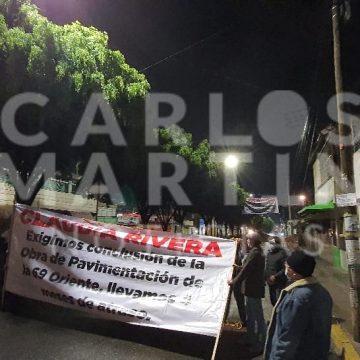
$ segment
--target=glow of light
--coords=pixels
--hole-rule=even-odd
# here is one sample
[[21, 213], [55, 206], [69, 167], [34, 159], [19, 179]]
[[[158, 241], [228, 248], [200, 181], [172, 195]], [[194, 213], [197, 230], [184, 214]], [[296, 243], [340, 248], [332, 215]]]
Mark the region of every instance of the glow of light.
[[302, 194], [303, 195], [299, 195], [299, 200], [304, 201], [306, 200], [306, 196]]
[[247, 234], [251, 236], [251, 235], [255, 234], [255, 231], [251, 229], [249, 229], [247, 233]]
[[238, 166], [239, 162], [239, 159], [234, 155], [227, 155], [225, 159], [225, 167], [230, 169], [234, 169]]

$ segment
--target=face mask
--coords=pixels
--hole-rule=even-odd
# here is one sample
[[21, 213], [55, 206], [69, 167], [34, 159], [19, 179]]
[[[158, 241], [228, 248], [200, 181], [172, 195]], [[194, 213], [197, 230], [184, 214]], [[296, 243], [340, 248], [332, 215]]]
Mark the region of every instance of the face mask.
[[284, 272], [286, 277], [289, 279], [290, 279], [290, 278], [288, 274], [288, 267], [285, 267], [285, 272]]

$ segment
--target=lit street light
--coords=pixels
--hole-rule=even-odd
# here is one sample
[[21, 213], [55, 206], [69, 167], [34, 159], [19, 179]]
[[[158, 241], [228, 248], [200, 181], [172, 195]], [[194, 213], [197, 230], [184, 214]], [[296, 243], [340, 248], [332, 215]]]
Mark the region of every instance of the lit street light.
[[304, 194], [302, 194], [298, 196], [299, 200], [301, 201], [303, 206], [305, 205], [306, 197]]
[[[298, 206], [300, 205], [304, 206], [305, 204], [306, 199], [306, 195], [302, 194], [299, 195], [294, 197], [290, 196], [290, 193], [288, 196], [288, 219], [290, 223], [290, 225], [289, 223], [291, 229], [290, 232], [292, 235], [292, 226], [291, 222], [293, 221], [292, 216], [292, 211], [291, 209], [293, 205]], [[294, 198], [292, 199], [296, 201], [295, 202], [291, 202], [291, 198]], [[300, 203], [301, 201], [301, 204]]]
[[225, 193], [224, 195], [225, 205], [237, 205], [237, 194], [235, 186], [237, 183], [237, 170], [239, 163], [239, 157], [234, 154], [227, 154], [224, 159], [225, 175]]
[[238, 157], [232, 154], [230, 154], [226, 156], [224, 163], [226, 168], [233, 169], [237, 168], [239, 161]]

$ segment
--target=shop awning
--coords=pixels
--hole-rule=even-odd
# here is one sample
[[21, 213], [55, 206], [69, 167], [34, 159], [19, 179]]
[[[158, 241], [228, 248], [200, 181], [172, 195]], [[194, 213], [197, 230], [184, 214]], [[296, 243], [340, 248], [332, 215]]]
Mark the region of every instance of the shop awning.
[[328, 202], [330, 203], [321, 204], [317, 204], [309, 205], [298, 211], [298, 214], [310, 213], [326, 211], [332, 210], [336, 207], [334, 202]]

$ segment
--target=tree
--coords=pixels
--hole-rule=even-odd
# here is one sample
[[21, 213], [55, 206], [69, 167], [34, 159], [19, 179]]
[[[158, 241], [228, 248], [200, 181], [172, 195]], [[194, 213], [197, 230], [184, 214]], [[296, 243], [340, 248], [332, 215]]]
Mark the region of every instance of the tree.
[[[103, 94], [105, 100], [112, 108], [119, 124], [125, 133], [133, 132], [134, 123], [140, 121], [138, 115], [141, 111], [143, 99], [150, 87], [144, 75], [129, 66], [120, 52], [109, 49], [107, 34], [92, 27], [86, 27], [77, 22], [62, 26], [56, 25], [48, 20], [27, 0], [0, 0], [0, 76], [2, 80], [0, 91], [0, 105], [4, 105], [12, 96], [26, 92], [36, 92], [46, 95], [49, 99], [48, 104], [43, 107], [32, 105], [23, 106], [18, 112], [20, 120], [17, 124], [20, 131], [26, 134], [34, 134], [43, 129], [49, 140], [31, 148], [17, 144], [7, 138], [4, 134], [0, 133], [0, 151], [6, 151], [11, 157], [24, 181], [32, 171], [41, 153], [48, 152], [56, 153], [57, 169], [68, 174], [74, 171], [76, 165], [81, 161], [83, 171], [91, 152], [103, 152], [118, 165], [123, 163], [124, 148], [113, 146], [107, 135], [90, 136], [85, 145], [80, 147], [71, 147], [71, 141], [91, 95], [95, 92]], [[102, 121], [98, 113], [94, 123]], [[36, 193], [25, 202], [31, 203]], [[118, 171], [124, 167], [118, 166]]]
[[[108, 35], [92, 27], [86, 27], [77, 22], [62, 26], [56, 25], [41, 15], [35, 7], [27, 0], [0, 0], [0, 75], [4, 85], [0, 89], [0, 105], [3, 106], [11, 97], [24, 92], [42, 93], [50, 99], [45, 106], [30, 105], [22, 106], [17, 113], [19, 119], [16, 124], [20, 132], [29, 135], [43, 131], [49, 139], [30, 148], [20, 143], [15, 143], [4, 133], [0, 133], [0, 152], [6, 152], [19, 170], [19, 175], [24, 182], [32, 172], [41, 153], [56, 153], [56, 168], [62, 178], [75, 173], [80, 177], [84, 174], [88, 160], [93, 153], [104, 153], [108, 157], [119, 184], [128, 186], [134, 194], [143, 222], [147, 222], [150, 215], [160, 208], [148, 204], [148, 156], [150, 152], [170, 152], [180, 155], [188, 162], [189, 168], [188, 175], [181, 184], [192, 201], [192, 206], [176, 206], [170, 194], [164, 194], [162, 212], [167, 209], [172, 217], [182, 220], [190, 209], [210, 218], [215, 216], [222, 217], [225, 213], [220, 210], [223, 205], [223, 174], [206, 139], [194, 146], [191, 135], [175, 128], [160, 130], [161, 144], [157, 147], [146, 147], [144, 143], [144, 98], [150, 87], [145, 77], [129, 66], [120, 52], [108, 49]], [[106, 103], [110, 106], [127, 142], [127, 146], [114, 145], [108, 135], [90, 135], [83, 146], [70, 146], [89, 100], [94, 92], [103, 94]], [[93, 121], [95, 125], [103, 124], [104, 119], [98, 110]], [[17, 193], [17, 200], [31, 204], [36, 192], [30, 197], [22, 200]], [[35, 175], [32, 180], [39, 190], [42, 184]], [[101, 177], [98, 173], [95, 181], [101, 181]]]
[[254, 228], [258, 230], [262, 231], [266, 233], [270, 233], [272, 230], [274, 226], [274, 221], [268, 216], [256, 215], [251, 219], [251, 223]]
[[224, 206], [224, 173], [221, 165], [216, 159], [215, 153], [213, 152], [209, 143], [206, 139], [194, 146], [191, 134], [187, 133], [182, 129], [177, 127], [172, 127], [159, 130], [160, 145], [161, 151], [170, 152], [180, 155], [187, 161], [188, 167], [188, 173], [181, 185], [191, 201], [192, 206], [180, 206], [174, 203], [171, 198], [167, 197], [165, 201], [167, 212], [162, 207], [160, 219], [163, 217], [168, 223], [171, 218], [176, 217], [180, 225], [189, 211], [201, 214], [207, 224], [213, 217], [221, 222], [225, 222], [232, 226], [239, 223], [243, 205], [247, 196], [245, 191], [240, 185], [236, 185], [236, 190], [238, 197], [238, 206]]

